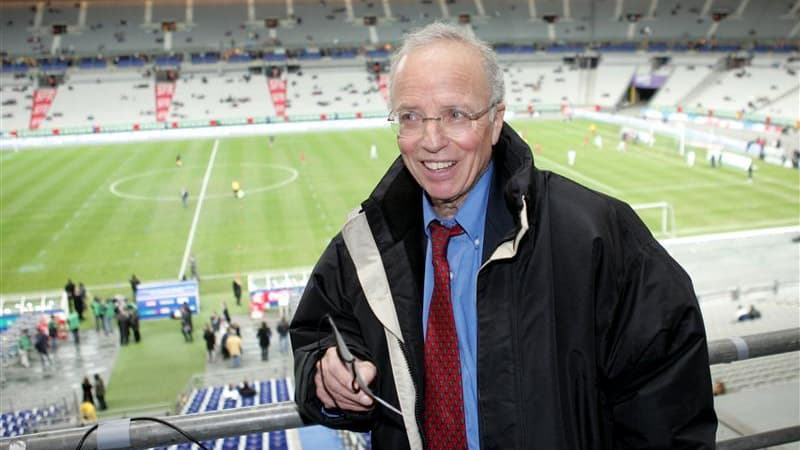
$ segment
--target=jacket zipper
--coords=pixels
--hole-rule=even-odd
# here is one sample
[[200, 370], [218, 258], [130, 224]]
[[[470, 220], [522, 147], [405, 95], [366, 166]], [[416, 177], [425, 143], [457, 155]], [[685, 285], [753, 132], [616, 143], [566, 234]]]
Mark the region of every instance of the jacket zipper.
[[421, 410], [422, 400], [419, 387], [416, 383], [407, 350], [406, 345], [399, 339], [395, 338], [399, 345], [403, 354], [408, 372], [415, 390], [415, 402], [414, 404], [415, 420], [420, 431], [420, 437], [424, 449], [425, 447], [425, 438], [423, 425], [420, 419], [422, 417], [423, 411]]

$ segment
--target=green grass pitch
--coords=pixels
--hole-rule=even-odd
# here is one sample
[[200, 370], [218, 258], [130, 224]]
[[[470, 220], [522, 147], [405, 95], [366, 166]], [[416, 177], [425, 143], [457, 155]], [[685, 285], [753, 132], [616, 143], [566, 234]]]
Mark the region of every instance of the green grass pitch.
[[[398, 153], [389, 129], [370, 130], [278, 135], [272, 144], [265, 136], [219, 139], [213, 165], [211, 159], [216, 140], [192, 140], [32, 150], [0, 153], [0, 293], [60, 290], [68, 277], [85, 283], [91, 294], [129, 293], [125, 282], [133, 272], [144, 282], [177, 279], [196, 215], [191, 252], [196, 256], [201, 277], [201, 303], [205, 305], [199, 324], [220, 301], [229, 300], [231, 274], [313, 265], [348, 213], [366, 197]], [[697, 150], [697, 166], [688, 168], [673, 138], [658, 136], [656, 147], [629, 145], [627, 152], [616, 152], [619, 127], [598, 125], [606, 148], [599, 150], [584, 141], [590, 122], [523, 121], [512, 124], [531, 145], [541, 144], [542, 152], [533, 156], [538, 167], [561, 173], [591, 188], [611, 194], [632, 204], [666, 201], [674, 208], [677, 236], [800, 224], [800, 186], [798, 172], [758, 162], [753, 181], [748, 183], [745, 172], [735, 168], [710, 169], [703, 150]], [[158, 345], [121, 351], [108, 392], [117, 399], [115, 408], [172, 401], [193, 372], [203, 371], [203, 349], [198, 342], [187, 353], [175, 322], [143, 323], [144, 342]], [[642, 217], [654, 231], [660, 228], [660, 213], [655, 211]], [[235, 200], [230, 186], [237, 179], [246, 195]], [[185, 186], [190, 195], [187, 209], [181, 206], [180, 193]], [[205, 177], [209, 177], [204, 201], [197, 202]], [[577, 155], [574, 166], [567, 163], [567, 150], [574, 150]], [[371, 144], [378, 147], [378, 159], [370, 159]], [[175, 361], [177, 352], [190, 356]], [[183, 164], [178, 168], [175, 161], [179, 153]]]
[[[133, 272], [144, 281], [178, 278], [196, 208], [200, 207], [191, 250], [197, 258], [200, 274], [236, 273], [312, 265], [349, 211], [365, 198], [398, 152], [388, 129], [279, 135], [271, 145], [266, 137], [227, 138], [219, 140], [217, 155], [210, 165], [214, 140], [176, 141], [5, 152], [1, 158], [0, 211], [1, 293], [59, 289], [69, 277], [94, 286], [125, 282]], [[543, 150], [534, 157], [537, 164], [634, 204], [666, 200], [674, 207], [677, 235], [685, 235], [799, 224], [800, 188], [797, 172], [758, 162], [753, 182], [748, 184], [744, 171], [732, 168], [710, 169], [701, 150], [695, 168], [688, 168], [671, 138], [659, 136], [656, 146], [630, 145], [625, 153], [616, 151], [617, 127], [599, 126], [606, 147], [602, 151], [584, 143], [588, 122], [528, 121], [514, 124], [531, 145], [540, 144]], [[246, 195], [241, 200], [233, 198], [231, 181], [239, 180]], [[649, 226], [657, 231], [661, 221], [657, 211], [644, 217]], [[180, 192], [184, 186], [190, 193], [188, 209], [181, 206]], [[209, 170], [205, 200], [198, 206], [198, 196]], [[576, 150], [576, 164], [568, 166], [566, 151]], [[372, 143], [377, 144], [379, 159], [369, 159]], [[174, 163], [180, 153], [182, 168]]]

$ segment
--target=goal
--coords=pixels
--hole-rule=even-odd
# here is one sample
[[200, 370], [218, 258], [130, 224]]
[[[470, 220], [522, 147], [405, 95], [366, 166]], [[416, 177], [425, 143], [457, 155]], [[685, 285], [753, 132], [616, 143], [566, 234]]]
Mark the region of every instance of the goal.
[[631, 205], [643, 221], [652, 231], [657, 238], [668, 238], [676, 236], [675, 214], [672, 205], [664, 201], [656, 202]]

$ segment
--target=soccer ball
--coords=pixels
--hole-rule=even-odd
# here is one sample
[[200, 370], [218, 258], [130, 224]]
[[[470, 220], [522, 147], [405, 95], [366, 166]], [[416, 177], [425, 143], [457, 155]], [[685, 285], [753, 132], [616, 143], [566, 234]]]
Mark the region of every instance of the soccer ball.
[[243, 190], [239, 190], [237, 193], [238, 198], [243, 198], [244, 196], [245, 195]]

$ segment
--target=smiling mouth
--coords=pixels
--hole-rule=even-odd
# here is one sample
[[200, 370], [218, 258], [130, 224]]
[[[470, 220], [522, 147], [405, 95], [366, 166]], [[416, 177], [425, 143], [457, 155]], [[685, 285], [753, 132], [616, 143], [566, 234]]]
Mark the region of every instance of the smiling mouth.
[[422, 164], [428, 169], [434, 171], [442, 170], [446, 169], [455, 165], [457, 163], [454, 161], [426, 161]]

